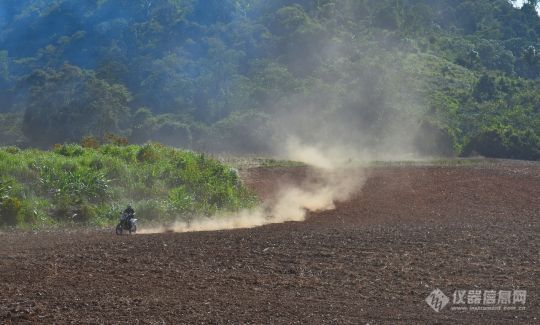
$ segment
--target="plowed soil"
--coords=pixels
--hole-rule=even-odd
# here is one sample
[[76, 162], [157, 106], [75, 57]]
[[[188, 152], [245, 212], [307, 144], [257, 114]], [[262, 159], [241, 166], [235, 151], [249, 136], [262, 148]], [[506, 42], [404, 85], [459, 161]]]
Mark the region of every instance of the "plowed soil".
[[[335, 210], [309, 214], [305, 222], [276, 224], [250, 229], [211, 232], [118, 236], [109, 231], [8, 232], [0, 234], [0, 323], [122, 323], [131, 324], [228, 323], [339, 324], [502, 323], [538, 324], [540, 313], [540, 163], [497, 161], [463, 166], [374, 167], [367, 170], [367, 180], [362, 191], [346, 202], [338, 203]], [[452, 293], [457, 290], [527, 290], [526, 304], [516, 304], [523, 311], [452, 311]], [[288, 168], [254, 168], [243, 172], [245, 182], [265, 199], [270, 198], [280, 182], [301, 182], [308, 169], [301, 167]], [[450, 298], [450, 304], [438, 313], [432, 310], [424, 299], [437, 287]]]

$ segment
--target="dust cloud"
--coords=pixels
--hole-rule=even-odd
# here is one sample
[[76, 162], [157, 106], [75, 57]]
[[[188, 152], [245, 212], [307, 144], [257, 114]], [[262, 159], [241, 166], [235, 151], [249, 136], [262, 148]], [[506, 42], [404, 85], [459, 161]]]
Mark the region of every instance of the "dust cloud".
[[286, 153], [289, 159], [305, 163], [309, 166], [308, 174], [305, 180], [298, 184], [281, 184], [274, 197], [256, 208], [242, 210], [236, 213], [221, 214], [210, 217], [199, 217], [189, 222], [183, 221], [177, 221], [169, 225], [143, 229], [139, 233], [145, 234], [169, 232], [184, 232], [211, 231], [258, 227], [269, 224], [296, 221], [304, 221], [308, 212], [317, 212], [335, 209], [335, 203], [345, 201], [360, 191], [365, 181], [365, 173], [362, 169], [349, 167], [350, 160], [344, 151], [335, 149], [331, 152], [325, 152], [320, 148], [304, 144], [295, 138], [291, 138], [286, 145]]
[[[263, 125], [246, 123], [238, 126], [240, 135], [253, 134], [253, 129], [262, 134], [257, 143], [264, 150], [263, 155], [268, 154], [275, 158], [305, 163], [309, 168], [307, 177], [299, 184], [281, 184], [273, 198], [265, 202], [259, 207], [230, 214], [194, 218], [189, 222], [179, 221], [168, 226], [145, 230], [146, 233], [170, 231], [175, 232], [204, 231], [254, 227], [275, 223], [305, 220], [308, 213], [335, 209], [336, 203], [346, 201], [361, 190], [366, 178], [363, 163], [376, 160], [412, 160], [421, 156], [417, 147], [418, 138], [432, 138], [428, 135], [419, 136], [420, 118], [425, 112], [426, 106], [421, 94], [409, 89], [415, 79], [404, 67], [401, 61], [406, 60], [404, 56], [379, 48], [364, 47], [353, 42], [336, 43], [331, 40], [320, 40], [316, 46], [323, 57], [321, 63], [302, 72], [302, 64], [292, 66], [301, 75], [308, 74], [315, 79], [303, 84], [300, 91], [268, 103], [264, 110], [266, 118]], [[245, 141], [239, 141], [237, 150], [232, 150], [231, 145], [225, 146], [231, 153], [244, 151]]]

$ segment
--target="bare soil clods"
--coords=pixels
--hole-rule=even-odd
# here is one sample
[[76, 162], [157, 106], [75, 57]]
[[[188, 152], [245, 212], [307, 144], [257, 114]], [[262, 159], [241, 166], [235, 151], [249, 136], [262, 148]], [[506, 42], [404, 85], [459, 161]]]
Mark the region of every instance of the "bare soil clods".
[[[453, 167], [387, 167], [369, 169], [363, 191], [346, 202], [338, 203], [335, 210], [309, 214], [306, 222], [277, 224], [251, 229], [211, 232], [125, 236], [114, 236], [112, 231], [16, 233], [0, 233], [0, 323], [38, 322], [45, 323], [248, 323], [372, 323], [538, 323], [540, 278], [540, 165], [535, 163], [499, 162], [494, 164]], [[528, 293], [524, 311], [453, 311], [448, 308], [436, 313], [423, 301], [434, 288], [439, 288], [450, 297], [455, 289], [502, 290], [525, 289]], [[278, 182], [301, 182], [306, 173], [305, 167], [289, 168], [255, 168], [244, 172], [245, 181], [265, 199], [271, 199]]]

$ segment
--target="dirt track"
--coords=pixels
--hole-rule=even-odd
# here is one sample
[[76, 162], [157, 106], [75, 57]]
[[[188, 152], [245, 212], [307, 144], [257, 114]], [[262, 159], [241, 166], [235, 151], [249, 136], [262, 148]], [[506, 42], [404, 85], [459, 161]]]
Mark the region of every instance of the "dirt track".
[[[126, 236], [118, 237], [106, 232], [0, 233], [0, 323], [20, 322], [65, 323], [151, 323], [155, 324], [198, 323], [355, 323], [516, 323], [531, 324], [539, 322], [540, 264], [540, 163], [500, 162], [464, 167], [390, 167], [370, 169], [362, 192], [349, 201], [338, 205], [336, 210], [308, 215], [307, 222], [278, 224], [251, 229], [214, 232]], [[438, 314], [423, 301], [437, 287], [451, 298], [455, 289], [500, 290], [527, 289], [526, 311], [452, 311], [448, 306]], [[304, 168], [258, 168], [245, 172], [246, 182], [266, 198], [270, 197], [278, 180], [299, 181], [306, 172]]]

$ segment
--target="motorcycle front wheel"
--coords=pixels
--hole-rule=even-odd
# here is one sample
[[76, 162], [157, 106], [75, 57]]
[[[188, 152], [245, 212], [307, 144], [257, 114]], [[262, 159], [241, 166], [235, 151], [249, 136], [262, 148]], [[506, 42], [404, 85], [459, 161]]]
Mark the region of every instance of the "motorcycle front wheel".
[[122, 224], [118, 224], [116, 227], [116, 234], [118, 235], [122, 235], [123, 231], [123, 227]]
[[129, 234], [135, 234], [137, 230], [137, 228], [136, 224], [132, 224], [129, 231]]

